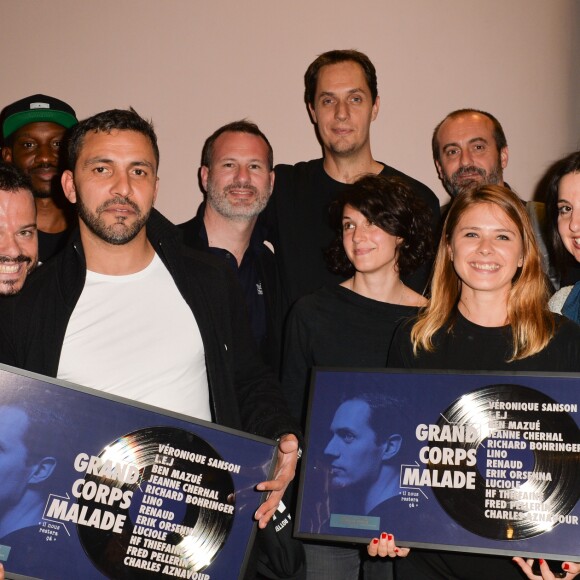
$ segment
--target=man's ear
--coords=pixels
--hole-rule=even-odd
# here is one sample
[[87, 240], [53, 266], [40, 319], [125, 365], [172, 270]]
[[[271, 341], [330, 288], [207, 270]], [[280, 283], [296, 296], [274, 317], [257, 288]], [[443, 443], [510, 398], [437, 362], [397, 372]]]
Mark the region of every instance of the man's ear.
[[272, 171], [270, 171], [270, 192], [274, 191], [273, 190], [274, 185], [275, 181], [275, 173], [272, 169]]
[[12, 151], [10, 147], [6, 146], [2, 148], [1, 152], [2, 154], [2, 158], [5, 162], [10, 163], [12, 162]]
[[72, 172], [69, 170], [65, 170], [62, 175], [61, 179], [61, 183], [63, 191], [68, 200], [72, 203], [76, 203], [77, 199], [76, 193], [76, 189]]
[[35, 484], [40, 483], [44, 481], [50, 477], [54, 470], [56, 466], [57, 462], [54, 457], [45, 457], [36, 462], [33, 466], [33, 470], [28, 480], [28, 483]]
[[382, 459], [385, 460], [391, 459], [393, 457], [398, 453], [401, 447], [402, 441], [402, 436], [399, 434], [391, 434], [387, 439], [385, 443], [384, 448]]
[[309, 102], [308, 105], [308, 109], [311, 119], [314, 124], [318, 124], [317, 123], [316, 113], [314, 108]]
[[378, 115], [380, 107], [380, 97], [378, 94], [377, 96], [374, 103], [372, 107], [372, 113], [371, 117], [372, 121], [374, 121]]
[[507, 146], [500, 150], [500, 160], [502, 169], [504, 169], [507, 167], [509, 158], [509, 151]]
[[439, 161], [436, 161], [434, 162], [437, 170], [438, 175], [440, 180], [443, 180], [443, 172], [442, 167]]
[[159, 186], [159, 177], [156, 177], [155, 188], [153, 198], [153, 206], [155, 203], [157, 198]]
[[206, 191], [207, 193], [207, 184], [209, 173], [209, 169], [207, 166], [203, 165], [200, 168], [200, 179], [202, 187], [205, 193]]

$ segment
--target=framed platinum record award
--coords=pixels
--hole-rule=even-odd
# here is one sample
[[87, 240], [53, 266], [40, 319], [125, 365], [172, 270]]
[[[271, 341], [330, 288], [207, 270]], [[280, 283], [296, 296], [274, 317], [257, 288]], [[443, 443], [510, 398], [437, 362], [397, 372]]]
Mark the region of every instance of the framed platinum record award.
[[0, 557], [9, 578], [142, 580], [159, 579], [228, 580], [242, 576], [255, 530], [253, 515], [263, 498], [254, 485], [269, 478], [276, 447], [275, 442], [97, 392], [0, 365]]
[[312, 378], [307, 429], [307, 448], [302, 461], [296, 533], [300, 538], [365, 543], [383, 531], [394, 533], [399, 546], [549, 558], [577, 561], [580, 557], [580, 432], [579, 428], [580, 374], [432, 372], [389, 370], [358, 370], [314, 369]]

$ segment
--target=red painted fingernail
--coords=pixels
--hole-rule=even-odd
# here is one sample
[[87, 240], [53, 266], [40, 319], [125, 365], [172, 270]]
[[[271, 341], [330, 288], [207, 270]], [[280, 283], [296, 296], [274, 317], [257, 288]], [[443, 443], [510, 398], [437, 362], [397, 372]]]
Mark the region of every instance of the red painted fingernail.
[[544, 560], [543, 559], [539, 559], [539, 561], [540, 565], [544, 564]]
[[387, 538], [390, 542], [393, 538], [393, 537], [390, 533], [387, 537]]
[[564, 563], [563, 565], [563, 569], [565, 570], [569, 570], [570, 568], [569, 564], [568, 563]]
[[395, 553], [398, 553], [399, 551], [398, 547], [397, 549], [396, 547], [394, 550]]
[[383, 532], [381, 535], [381, 539], [385, 539], [387, 538], [387, 534]]
[[372, 542], [374, 545], [378, 544], [379, 540], [376, 538], [375, 537], [372, 541]]

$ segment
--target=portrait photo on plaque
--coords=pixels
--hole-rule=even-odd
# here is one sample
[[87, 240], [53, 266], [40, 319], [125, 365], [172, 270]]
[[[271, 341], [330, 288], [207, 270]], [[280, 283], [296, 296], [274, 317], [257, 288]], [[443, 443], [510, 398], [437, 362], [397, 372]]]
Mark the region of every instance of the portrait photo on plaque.
[[394, 534], [399, 546], [519, 556], [537, 556], [574, 561], [580, 557], [580, 431], [579, 426], [580, 374], [491, 373], [378, 370], [313, 369], [306, 434], [306, 449], [302, 459], [295, 534], [304, 539], [367, 543], [384, 531]]
[[270, 477], [276, 446], [274, 441], [140, 404], [78, 386], [0, 365], [0, 557], [9, 577], [60, 580], [64, 578], [139, 580], [157, 578], [191, 578], [197, 580], [228, 580], [242, 576], [256, 529], [253, 515], [263, 498], [254, 486]]

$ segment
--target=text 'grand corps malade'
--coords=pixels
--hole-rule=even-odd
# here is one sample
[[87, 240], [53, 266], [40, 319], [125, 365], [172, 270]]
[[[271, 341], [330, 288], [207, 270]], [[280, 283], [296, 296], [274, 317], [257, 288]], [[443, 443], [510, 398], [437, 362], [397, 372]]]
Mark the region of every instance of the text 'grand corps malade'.
[[[139, 506], [132, 506], [134, 490], [122, 490], [119, 486], [137, 484], [141, 476], [139, 468], [131, 463], [115, 462], [79, 452], [74, 461], [74, 467], [76, 471], [97, 477], [99, 481], [81, 478], [74, 481], [71, 490], [73, 497], [93, 502], [103, 507], [81, 506], [72, 499], [52, 496], [45, 514], [46, 518], [92, 527], [121, 534], [126, 524], [127, 510], [131, 507], [138, 510], [124, 561], [127, 566], [176, 577], [197, 580], [210, 580], [210, 575], [194, 570], [183, 554], [187, 546], [187, 537], [195, 535], [193, 528], [176, 521], [175, 509], [190, 506], [215, 511], [233, 518], [235, 506], [227, 502], [228, 498], [222, 498], [219, 491], [205, 485], [203, 473], [195, 473], [195, 464], [232, 473], [239, 473], [240, 466], [229, 462], [165, 445], [159, 445], [149, 479], [140, 482], [139, 486], [143, 493]], [[178, 469], [173, 467], [175, 458], [192, 464], [190, 469]], [[170, 534], [177, 534], [183, 538], [179, 544], [167, 540]]]
[[[401, 466], [401, 487], [418, 488], [424, 487], [475, 490], [479, 473], [484, 478], [485, 490], [485, 517], [491, 519], [543, 521], [550, 525], [565, 523], [578, 526], [578, 517], [570, 515], [554, 515], [543, 494], [522, 487], [527, 482], [533, 483], [552, 482], [552, 472], [534, 468], [534, 452], [552, 452], [572, 457], [580, 452], [580, 445], [575, 441], [566, 441], [566, 433], [542, 428], [542, 417], [556, 413], [577, 413], [577, 404], [490, 401], [489, 405], [494, 418], [484, 426], [486, 435], [482, 441], [482, 425], [458, 424], [418, 424], [415, 431], [416, 440], [427, 444], [419, 449], [417, 464]], [[520, 417], [529, 412], [534, 420], [511, 420], [509, 414], [518, 411]]]

